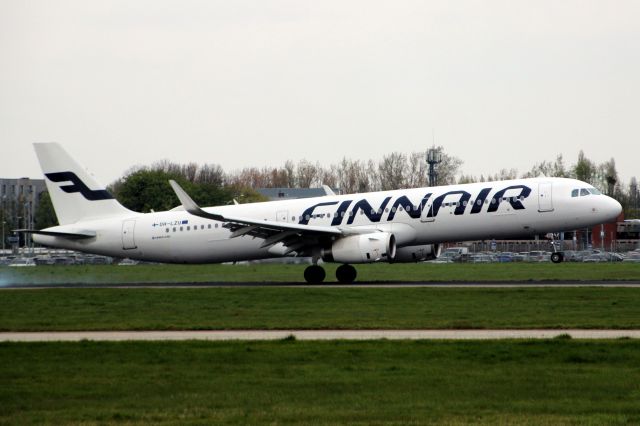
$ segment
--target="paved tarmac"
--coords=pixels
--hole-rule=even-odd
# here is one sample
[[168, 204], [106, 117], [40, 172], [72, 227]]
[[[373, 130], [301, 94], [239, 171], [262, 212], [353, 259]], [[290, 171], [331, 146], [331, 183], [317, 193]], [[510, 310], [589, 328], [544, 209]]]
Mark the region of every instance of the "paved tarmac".
[[152, 289], [157, 288], [213, 288], [218, 287], [229, 288], [252, 287], [277, 287], [300, 288], [397, 288], [420, 287], [447, 288], [503, 288], [526, 287], [626, 287], [633, 288], [640, 287], [640, 281], [577, 281], [568, 281], [510, 281], [488, 282], [465, 282], [457, 281], [435, 282], [390, 282], [386, 281], [370, 282], [359, 282], [347, 285], [335, 283], [329, 283], [318, 285], [311, 285], [304, 283], [278, 282], [243, 282], [231, 283], [227, 282], [197, 283], [138, 283], [116, 284], [75, 283], [43, 284], [8, 284], [0, 286], [0, 290], [30, 289], [34, 290], [43, 289], [88, 288], [119, 288], [123, 289], [136, 288]]
[[251, 341], [284, 339], [292, 336], [299, 340], [369, 340], [376, 339], [399, 340], [435, 340], [439, 339], [454, 340], [520, 339], [547, 339], [563, 336], [579, 339], [599, 339], [640, 338], [640, 330], [613, 330], [599, 329], [595, 330], [575, 329], [530, 329], [526, 330], [261, 330], [187, 331], [94, 331], [72, 332], [0, 332], [0, 342], [12, 341], [17, 342], [75, 342], [83, 340], [100, 341], [168, 341], [201, 340], [218, 341], [241, 340]]

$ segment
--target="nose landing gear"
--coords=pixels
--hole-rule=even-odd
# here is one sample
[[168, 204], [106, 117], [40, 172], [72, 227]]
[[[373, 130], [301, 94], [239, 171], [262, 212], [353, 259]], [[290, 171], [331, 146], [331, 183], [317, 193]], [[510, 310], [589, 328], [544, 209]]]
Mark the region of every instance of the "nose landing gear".
[[555, 237], [556, 239], [556, 234], [552, 234], [552, 240], [551, 244], [552, 246], [553, 252], [550, 257], [550, 259], [552, 262], [557, 264], [563, 262], [564, 258], [564, 253], [561, 251], [557, 251], [557, 246], [558, 248], [559, 243], [556, 242]]
[[563, 262], [564, 258], [564, 254], [561, 252], [555, 252], [553, 253], [552, 253], [550, 258], [553, 263], [559, 263]]

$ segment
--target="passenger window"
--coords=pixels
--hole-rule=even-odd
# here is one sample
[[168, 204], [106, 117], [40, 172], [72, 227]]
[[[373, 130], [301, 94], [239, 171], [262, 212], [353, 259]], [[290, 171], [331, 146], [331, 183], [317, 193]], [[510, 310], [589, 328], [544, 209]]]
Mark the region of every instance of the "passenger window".
[[205, 228], [204, 225], [201, 225], [201, 230], [203, 230]]
[[181, 225], [180, 230], [181, 233], [183, 231], [183, 227]]
[[209, 225], [208, 223], [208, 229], [211, 229], [212, 228], [210, 223]]
[[190, 226], [187, 226], [186, 230], [187, 229], [188, 232], [190, 230]]
[[579, 195], [579, 189], [573, 189], [571, 193], [571, 196], [574, 197], [578, 197]]
[[166, 228], [166, 233], [169, 233], [170, 231], [170, 229], [168, 228]]
[[589, 195], [589, 191], [586, 189], [582, 188], [580, 191], [580, 196], [585, 196]]
[[173, 232], [176, 232], [176, 227], [173, 227]]

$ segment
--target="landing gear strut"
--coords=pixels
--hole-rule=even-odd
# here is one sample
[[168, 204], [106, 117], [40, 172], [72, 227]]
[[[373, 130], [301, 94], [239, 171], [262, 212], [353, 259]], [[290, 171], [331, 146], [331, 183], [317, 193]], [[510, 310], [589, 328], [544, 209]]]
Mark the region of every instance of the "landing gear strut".
[[326, 272], [321, 266], [315, 265], [311, 265], [305, 269], [304, 273], [304, 277], [308, 284], [318, 284], [322, 283], [326, 276]]
[[357, 271], [352, 265], [344, 264], [337, 268], [336, 273], [336, 277], [338, 281], [343, 284], [348, 284], [353, 283], [357, 275]]

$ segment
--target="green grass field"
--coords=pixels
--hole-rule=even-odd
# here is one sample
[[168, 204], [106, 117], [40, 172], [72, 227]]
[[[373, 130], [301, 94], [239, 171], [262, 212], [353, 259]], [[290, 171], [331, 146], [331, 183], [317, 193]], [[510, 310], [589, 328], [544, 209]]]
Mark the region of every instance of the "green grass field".
[[640, 289], [608, 287], [530, 288], [438, 288], [426, 287], [394, 288], [340, 288], [252, 287], [232, 288], [113, 289], [103, 288], [23, 290], [0, 291], [0, 331], [76, 330], [276, 329], [396, 329], [483, 328], [640, 328]]
[[428, 341], [307, 342], [291, 341], [263, 342], [98, 343], [0, 344], [0, 424], [191, 424], [529, 424], [533, 425], [584, 424], [639, 424], [640, 417], [640, 342], [631, 340], [589, 342], [565, 340], [543, 341], [432, 342]]
[[[306, 265], [255, 264], [247, 265], [157, 265], [118, 266], [114, 265], [92, 266], [40, 266], [33, 268], [18, 268], [0, 267], [0, 285], [15, 284], [45, 284], [78, 283], [91, 284], [209, 282], [303, 282], [303, 272]], [[624, 263], [591, 264], [575, 263], [565, 263], [557, 265], [549, 263], [481, 264], [379, 264], [357, 265], [359, 282], [377, 282], [384, 281], [407, 282], [462, 281], [466, 282], [501, 281], [579, 280], [631, 280], [640, 281], [640, 264]], [[335, 282], [335, 264], [329, 264], [325, 266], [327, 273], [327, 282]]]

